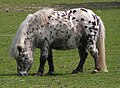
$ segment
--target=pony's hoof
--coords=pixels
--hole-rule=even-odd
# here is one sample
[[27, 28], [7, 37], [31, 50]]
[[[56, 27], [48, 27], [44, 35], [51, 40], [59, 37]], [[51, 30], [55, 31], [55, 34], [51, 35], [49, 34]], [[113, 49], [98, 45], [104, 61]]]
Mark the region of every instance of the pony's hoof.
[[33, 73], [32, 76], [36, 76], [36, 73]]
[[55, 72], [53, 71], [48, 71], [47, 75], [51, 75], [51, 76], [55, 75]]
[[90, 73], [94, 74], [99, 72], [99, 71], [95, 69], [96, 70], [94, 70]]
[[36, 72], [38, 73], [33, 73], [33, 76], [43, 76], [44, 74], [40, 72]]
[[74, 69], [76, 70], [73, 70], [71, 74], [77, 74], [78, 72], [78, 70]]

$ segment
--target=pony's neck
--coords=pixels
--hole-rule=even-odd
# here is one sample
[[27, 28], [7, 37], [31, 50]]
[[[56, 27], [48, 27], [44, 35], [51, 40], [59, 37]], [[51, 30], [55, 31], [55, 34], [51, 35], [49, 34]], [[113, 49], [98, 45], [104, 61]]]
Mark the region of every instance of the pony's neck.
[[35, 46], [34, 43], [35, 37], [33, 35], [35, 34], [28, 35], [30, 34], [26, 35], [26, 37], [24, 41], [24, 46], [27, 51], [34, 51]]

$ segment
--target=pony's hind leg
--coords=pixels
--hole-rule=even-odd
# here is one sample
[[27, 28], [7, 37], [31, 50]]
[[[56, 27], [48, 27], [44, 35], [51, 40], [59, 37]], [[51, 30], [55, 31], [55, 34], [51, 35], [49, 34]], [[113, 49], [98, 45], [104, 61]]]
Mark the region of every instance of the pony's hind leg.
[[98, 73], [100, 69], [99, 61], [99, 57], [98, 52], [94, 51], [90, 51], [91, 54], [94, 59], [95, 67], [93, 71], [91, 72], [94, 73]]
[[90, 52], [90, 53], [94, 60], [95, 66], [94, 71], [93, 69], [92, 73], [98, 73], [100, 69], [99, 60], [98, 49], [96, 47], [96, 41], [92, 39], [89, 39], [91, 40], [87, 40], [89, 41], [87, 47]]
[[47, 59], [49, 67], [49, 70], [47, 74], [50, 75], [54, 75], [54, 69], [53, 60], [52, 49], [49, 49], [48, 58]]
[[75, 70], [73, 70], [72, 74], [75, 74], [79, 72], [83, 72], [83, 67], [85, 62], [88, 55], [88, 53], [85, 47], [84, 46], [80, 46], [78, 50], [79, 51], [80, 61], [78, 65]]

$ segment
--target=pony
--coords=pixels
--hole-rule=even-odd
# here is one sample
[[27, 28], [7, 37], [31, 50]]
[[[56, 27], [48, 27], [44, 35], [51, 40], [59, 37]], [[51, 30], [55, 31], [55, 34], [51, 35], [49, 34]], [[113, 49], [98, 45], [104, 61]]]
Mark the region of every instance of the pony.
[[16, 34], [10, 47], [10, 53], [12, 57], [16, 59], [17, 65], [17, 71], [18, 75], [22, 76], [26, 76], [32, 65], [33, 61], [33, 56], [34, 50], [35, 48], [39, 48], [41, 50], [40, 55], [40, 65], [38, 70], [36, 74], [37, 75], [43, 76], [44, 74], [44, 66], [47, 59], [49, 67], [48, 74], [53, 75], [54, 73], [54, 69], [53, 58], [52, 49], [61, 50], [68, 50], [77, 48], [79, 54], [80, 60], [77, 66], [72, 72], [72, 74], [76, 74], [79, 72], [83, 72], [83, 67], [85, 62], [88, 55], [88, 51], [89, 51], [94, 60], [95, 66], [92, 72], [93, 73], [97, 73], [101, 71], [106, 72], [108, 72], [105, 59], [105, 28], [103, 22], [100, 17], [95, 14], [92, 10], [84, 8], [76, 8], [64, 11], [57, 11], [51, 8], [45, 8], [43, 9], [38, 11], [33, 14], [29, 14], [26, 18], [21, 24]]

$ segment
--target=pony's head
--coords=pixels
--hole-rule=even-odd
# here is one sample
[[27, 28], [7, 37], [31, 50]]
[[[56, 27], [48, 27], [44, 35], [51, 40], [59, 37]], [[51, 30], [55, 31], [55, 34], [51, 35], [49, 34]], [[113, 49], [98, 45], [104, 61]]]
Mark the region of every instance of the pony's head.
[[28, 70], [29, 71], [31, 66], [32, 66], [33, 61], [33, 57], [31, 53], [31, 52], [25, 50], [21, 45], [17, 45], [18, 52], [18, 56], [19, 57], [15, 58], [17, 63], [17, 67], [18, 75], [22, 76], [26, 76], [28, 74]]
[[[47, 16], [52, 13], [53, 9], [44, 9], [42, 10], [41, 10], [33, 14], [29, 14], [26, 18], [21, 24], [17, 32], [15, 37], [14, 38], [12, 43], [10, 47], [10, 53], [12, 57], [16, 59], [17, 64], [17, 68], [18, 74], [22, 76], [27, 75], [28, 72], [33, 62], [33, 56], [34, 42], [34, 38], [31, 38], [36, 36], [31, 36], [39, 33], [35, 32], [29, 32], [30, 30], [34, 31], [32, 30], [35, 26], [36, 28], [38, 23], [40, 24], [38, 25], [46, 25], [47, 21], [48, 21]], [[36, 34], [33, 34], [34, 33]]]
[[27, 75], [28, 72], [33, 62], [33, 60], [32, 51], [27, 48], [29, 45], [30, 44], [25, 45], [24, 43], [26, 36], [26, 31], [27, 31], [29, 27], [28, 26], [28, 22], [32, 19], [33, 15], [31, 14], [29, 14], [26, 19], [22, 22], [17, 32], [15, 37], [14, 38], [12, 43], [10, 47], [10, 53], [13, 58], [15, 58], [15, 59], [17, 63], [17, 70], [18, 74], [22, 76]]

